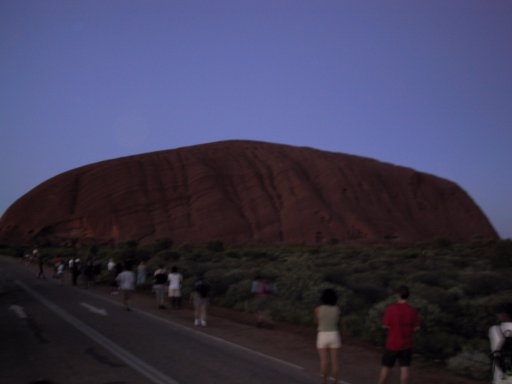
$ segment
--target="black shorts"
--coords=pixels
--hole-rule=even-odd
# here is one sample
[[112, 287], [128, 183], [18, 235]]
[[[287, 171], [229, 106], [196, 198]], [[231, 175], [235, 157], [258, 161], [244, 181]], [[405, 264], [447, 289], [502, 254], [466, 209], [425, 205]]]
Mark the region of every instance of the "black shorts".
[[385, 349], [382, 358], [382, 366], [390, 367], [394, 366], [396, 361], [398, 360], [400, 367], [409, 367], [411, 363], [412, 359], [412, 350], [410, 349], [394, 351], [395, 350], [389, 350]]

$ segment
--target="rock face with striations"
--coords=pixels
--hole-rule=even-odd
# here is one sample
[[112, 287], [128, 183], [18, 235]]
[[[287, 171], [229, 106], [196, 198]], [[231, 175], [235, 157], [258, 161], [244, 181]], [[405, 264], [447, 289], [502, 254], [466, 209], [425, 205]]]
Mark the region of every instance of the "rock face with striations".
[[441, 237], [457, 241], [466, 241], [475, 237], [498, 239], [497, 234], [482, 211], [462, 189], [452, 182], [428, 174], [366, 158], [300, 147], [249, 141], [226, 141], [132, 156], [92, 164], [68, 171], [44, 182], [19, 199], [5, 212], [0, 221], [0, 244], [29, 244], [37, 241], [56, 242], [115, 242], [133, 240], [144, 242], [167, 238], [178, 244], [203, 244], [213, 240], [234, 244], [313, 244], [339, 241], [367, 243], [423, 241]]

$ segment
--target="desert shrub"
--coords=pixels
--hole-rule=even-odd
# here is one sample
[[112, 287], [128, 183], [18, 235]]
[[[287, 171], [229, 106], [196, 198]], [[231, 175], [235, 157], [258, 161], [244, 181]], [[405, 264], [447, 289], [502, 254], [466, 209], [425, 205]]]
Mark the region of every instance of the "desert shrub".
[[388, 274], [384, 272], [375, 271], [377, 272], [370, 271], [370, 272], [357, 273], [347, 277], [346, 283], [346, 287], [352, 290], [357, 295], [363, 298], [365, 302], [370, 305], [382, 300], [388, 296]]
[[304, 310], [304, 307], [295, 305], [288, 300], [281, 298], [274, 298], [273, 300], [268, 302], [269, 311], [273, 320], [293, 323], [296, 324], [311, 324], [313, 320], [313, 315]]
[[216, 299], [216, 304], [222, 306], [242, 311], [246, 311], [248, 307], [248, 302], [251, 298], [251, 279], [246, 279], [230, 284], [229, 286], [224, 294]]
[[191, 298], [190, 297], [194, 289], [194, 285], [196, 282], [198, 278], [198, 276], [192, 275], [184, 275], [183, 277], [182, 290], [182, 297], [185, 299]]
[[304, 257], [300, 257], [287, 262], [286, 267], [281, 273], [277, 280], [277, 284], [281, 297], [288, 300], [293, 303], [302, 303], [306, 292], [312, 288], [320, 286], [322, 282], [322, 276], [313, 268], [310, 260]]
[[242, 253], [243, 257], [247, 260], [254, 261], [258, 261], [269, 262], [278, 261], [280, 258], [278, 254], [262, 250], [255, 249], [251, 249]]
[[214, 241], [210, 241], [207, 246], [207, 249], [213, 252], [219, 253], [217, 252], [223, 252], [225, 248], [224, 249], [224, 244], [222, 241], [218, 240], [212, 240]]
[[346, 270], [342, 267], [335, 267], [333, 268], [329, 268], [324, 274], [324, 280], [333, 284], [344, 285], [346, 285], [347, 275]]
[[446, 331], [463, 337], [467, 339], [478, 337], [486, 338], [489, 325], [493, 323], [495, 315], [493, 314], [491, 308], [484, 305], [466, 300], [452, 307], [450, 311], [448, 320], [445, 322], [444, 327]]
[[117, 246], [118, 249], [133, 249], [137, 248], [139, 243], [135, 240], [128, 240], [130, 241], [122, 242], [118, 243]]
[[473, 271], [464, 273], [461, 277], [464, 285], [465, 291], [470, 297], [481, 296], [485, 296], [501, 290], [505, 288], [504, 285], [507, 279], [500, 279], [501, 275], [497, 272], [485, 272]]
[[435, 286], [430, 286], [420, 283], [415, 283], [411, 282], [409, 285], [414, 296], [420, 297], [428, 302], [433, 304], [448, 311], [457, 303], [458, 298], [447, 290], [443, 288]]
[[491, 265], [496, 269], [508, 268], [512, 268], [512, 240], [503, 240], [505, 241], [500, 241], [495, 244], [492, 251], [491, 260]]
[[367, 302], [366, 298], [358, 294], [355, 294], [352, 290], [346, 289], [351, 294], [347, 294], [347, 300], [345, 304], [344, 312], [347, 313], [354, 314], [356, 313], [363, 318], [363, 314], [367, 313], [369, 308], [371, 307], [371, 304]]
[[195, 263], [193, 262], [180, 260], [180, 262], [175, 264], [181, 271], [183, 275], [195, 277], [197, 278], [204, 275], [209, 271], [215, 268], [209, 263]]
[[420, 271], [410, 275], [410, 281], [417, 282], [430, 286], [443, 287], [448, 287], [453, 280], [455, 274], [444, 271]]
[[434, 248], [443, 249], [449, 248], [453, 245], [452, 241], [446, 238], [438, 238], [434, 240], [433, 240], [432, 244]]
[[[227, 292], [228, 292], [231, 286], [236, 285], [241, 281], [250, 280], [251, 276], [246, 272], [242, 270], [232, 270], [225, 268], [217, 268], [204, 272], [204, 278], [210, 283], [211, 287], [212, 296], [219, 297], [223, 296]], [[247, 293], [250, 294], [250, 288], [249, 286]]]
[[464, 348], [461, 352], [447, 360], [447, 367], [452, 371], [458, 374], [467, 376], [479, 380], [483, 380], [488, 378], [491, 376], [489, 358], [488, 354], [482, 352], [482, 351]]
[[453, 302], [457, 301], [463, 298], [464, 296], [464, 291], [461, 286], [456, 285], [449, 288], [446, 292], [447, 293], [448, 301]]
[[462, 338], [454, 334], [445, 332], [439, 329], [428, 332], [419, 332], [415, 341], [415, 350], [421, 353], [425, 356], [433, 360], [442, 361], [458, 352], [463, 341]]
[[[352, 313], [345, 316], [341, 315], [341, 324], [342, 330], [344, 334], [348, 334], [355, 337], [362, 337], [365, 332], [365, 323], [361, 321], [361, 315], [359, 314]], [[379, 335], [379, 339], [383, 337], [383, 335]]]
[[172, 248], [173, 244], [172, 240], [168, 238], [162, 238], [157, 240], [153, 243], [151, 247], [154, 254], [158, 253], [165, 250]]
[[192, 244], [184, 243], [185, 244], [181, 244], [178, 248], [181, 252], [186, 253], [191, 253], [193, 252], [195, 248]]
[[474, 305], [480, 307], [490, 315], [493, 316], [491, 321], [495, 321], [495, 310], [496, 306], [511, 302], [512, 293], [512, 289], [507, 289], [500, 291], [496, 292], [488, 296], [483, 296], [478, 298], [471, 301]]
[[155, 254], [154, 257], [156, 259], [161, 263], [164, 264], [175, 262], [176, 262], [180, 259], [181, 255], [178, 251], [176, 251], [165, 249], [167, 250], [162, 250]]
[[213, 297], [218, 297], [222, 295], [227, 291], [229, 287], [229, 283], [224, 278], [225, 274], [224, 270], [215, 269], [213, 270], [209, 270], [204, 273], [204, 277], [211, 287], [210, 292]]
[[239, 260], [240, 259], [240, 255], [237, 251], [233, 250], [230, 250], [224, 253], [224, 255], [225, 257]]

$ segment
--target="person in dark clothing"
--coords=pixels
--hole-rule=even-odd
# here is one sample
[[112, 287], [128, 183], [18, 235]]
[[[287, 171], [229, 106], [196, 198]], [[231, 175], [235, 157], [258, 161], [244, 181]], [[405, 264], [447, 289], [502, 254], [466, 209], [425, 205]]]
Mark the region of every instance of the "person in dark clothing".
[[210, 285], [204, 278], [200, 277], [195, 283], [193, 292], [191, 297], [193, 302], [194, 308], [194, 325], [199, 326], [206, 326], [207, 324], [206, 320], [207, 316], [207, 307], [209, 303], [210, 289]]
[[153, 289], [155, 293], [156, 297], [157, 305], [159, 309], [165, 309], [165, 294], [167, 289], [167, 285], [168, 273], [161, 264], [154, 274], [154, 282]]
[[71, 267], [72, 279], [72, 285], [75, 286], [77, 285], [78, 277], [81, 273], [81, 263], [79, 258], [76, 258], [73, 263]]
[[39, 270], [38, 275], [37, 277], [40, 279], [46, 279], [44, 272], [44, 259], [37, 249], [36, 250], [35, 249], [37, 258]]

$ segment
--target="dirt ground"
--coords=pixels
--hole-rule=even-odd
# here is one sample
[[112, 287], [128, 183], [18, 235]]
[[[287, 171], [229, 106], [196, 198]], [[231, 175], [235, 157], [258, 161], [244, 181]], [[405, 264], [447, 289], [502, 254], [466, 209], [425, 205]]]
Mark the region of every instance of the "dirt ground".
[[[281, 323], [275, 323], [272, 328], [257, 328], [255, 315], [212, 306], [209, 309], [209, 318], [207, 327], [196, 329], [207, 334], [304, 368], [306, 370], [315, 374], [319, 371], [318, 355], [315, 347], [316, 331], [310, 327], [304, 327]], [[347, 384], [365, 384], [376, 383], [380, 368], [381, 349], [353, 339], [344, 338], [340, 361], [341, 365], [341, 379]], [[410, 384], [481, 384], [484, 382], [457, 376], [442, 367], [437, 367], [416, 355], [411, 370], [411, 377]], [[159, 310], [153, 297], [147, 293], [137, 293], [133, 304], [140, 309], [190, 328], [194, 328], [192, 310], [187, 302], [181, 310], [169, 309]], [[95, 286], [93, 290], [114, 300], [118, 300], [109, 287]], [[398, 368], [392, 372], [389, 383], [398, 383]]]
[[[246, 324], [252, 327], [253, 336], [249, 339], [254, 343], [253, 347], [258, 350], [268, 350], [269, 354], [278, 354], [284, 360], [293, 362], [312, 371], [318, 370], [318, 356], [315, 348], [316, 330], [309, 327], [300, 327], [281, 323], [275, 324], [273, 329], [261, 330], [255, 327], [255, 319], [251, 315], [219, 308], [211, 308], [210, 312], [223, 319], [228, 319], [238, 324]], [[345, 337], [343, 341], [343, 347], [341, 351], [341, 360], [342, 380], [355, 384], [376, 383], [379, 374], [382, 349], [367, 344], [356, 340]], [[457, 376], [442, 367], [437, 367], [426, 361], [422, 360], [419, 356], [415, 356], [411, 370], [411, 384], [480, 384], [484, 382]], [[398, 367], [392, 373], [389, 382], [394, 383], [398, 382]]]

